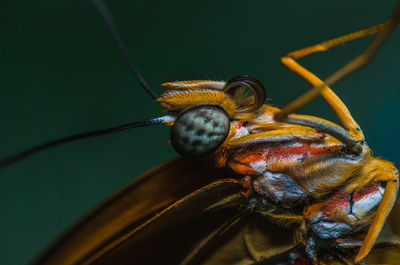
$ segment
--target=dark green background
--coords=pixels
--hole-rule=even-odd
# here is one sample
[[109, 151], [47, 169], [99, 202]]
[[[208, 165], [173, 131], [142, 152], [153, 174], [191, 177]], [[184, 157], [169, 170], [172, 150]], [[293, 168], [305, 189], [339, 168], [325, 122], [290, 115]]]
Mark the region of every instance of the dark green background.
[[[83, 131], [108, 127], [162, 115], [160, 109], [141, 89], [122, 61], [101, 20], [89, 1], [75, 0], [43, 1], [7, 0], [0, 3], [0, 158], [47, 140]], [[391, 13], [396, 1], [360, 1], [281, 0], [269, 1], [183, 1], [114, 1], [108, 3], [120, 33], [137, 65], [150, 85], [160, 92], [160, 83], [170, 80], [214, 78], [228, 79], [237, 74], [246, 73], [257, 77], [264, 83], [272, 103], [280, 107], [310, 86], [282, 67], [278, 59], [289, 51], [384, 21]], [[26, 264], [56, 236], [95, 205], [147, 169], [176, 156], [167, 142], [169, 133], [167, 128], [150, 127], [68, 144], [36, 155], [0, 171], [0, 264]], [[351, 110], [365, 132], [368, 142], [377, 155], [398, 163], [400, 159], [398, 104], [400, 83], [400, 31], [396, 31], [370, 65], [333, 87]], [[370, 37], [303, 60], [304, 64], [322, 77], [326, 76], [363, 49]], [[321, 99], [301, 111], [337, 121]]]

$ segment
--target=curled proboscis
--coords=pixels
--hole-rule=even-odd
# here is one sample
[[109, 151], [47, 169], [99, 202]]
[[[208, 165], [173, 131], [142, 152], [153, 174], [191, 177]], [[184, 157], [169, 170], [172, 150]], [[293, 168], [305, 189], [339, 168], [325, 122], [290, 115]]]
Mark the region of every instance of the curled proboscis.
[[263, 105], [266, 98], [266, 93], [263, 85], [258, 79], [245, 75], [240, 75], [233, 78], [227, 82], [223, 90], [230, 95], [237, 101], [238, 105], [238, 112], [250, 112], [254, 111], [258, 109]]

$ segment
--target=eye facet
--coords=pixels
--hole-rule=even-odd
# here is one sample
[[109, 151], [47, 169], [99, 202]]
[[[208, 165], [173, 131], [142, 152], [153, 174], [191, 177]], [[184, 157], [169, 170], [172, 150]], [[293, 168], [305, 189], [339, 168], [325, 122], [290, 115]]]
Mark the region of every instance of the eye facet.
[[249, 102], [243, 94], [240, 100], [244, 103], [240, 105], [238, 111], [241, 112], [252, 112], [258, 109], [263, 105], [266, 98], [266, 93], [263, 84], [257, 79], [253, 77], [246, 75], [240, 75], [235, 77], [228, 81], [223, 89], [224, 91], [234, 97], [237, 92], [245, 93], [247, 91], [250, 95], [253, 101]]
[[171, 143], [177, 152], [184, 156], [198, 157], [208, 155], [221, 145], [229, 134], [230, 126], [230, 120], [226, 112], [220, 108], [213, 106], [199, 106], [187, 110], [178, 116], [171, 130]]

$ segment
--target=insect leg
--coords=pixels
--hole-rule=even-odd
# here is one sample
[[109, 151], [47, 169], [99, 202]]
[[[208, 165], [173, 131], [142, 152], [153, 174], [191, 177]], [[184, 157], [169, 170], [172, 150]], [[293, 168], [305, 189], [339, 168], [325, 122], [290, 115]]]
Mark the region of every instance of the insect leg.
[[[367, 63], [383, 42], [392, 32], [400, 20], [400, 3], [391, 18], [387, 22], [373, 26], [369, 28], [348, 34], [301, 49], [290, 53], [281, 59], [284, 65], [314, 86], [314, 88], [305, 93], [284, 107], [281, 112], [275, 115], [276, 120], [283, 120], [289, 114], [307, 104], [317, 96], [321, 94], [347, 129], [356, 137], [362, 141], [363, 135], [347, 108], [337, 95], [328, 87], [350, 73], [356, 70]], [[323, 82], [316, 76], [296, 62], [295, 60], [316, 52], [325, 51], [340, 44], [347, 42], [366, 36], [379, 33], [366, 50], [361, 54], [330, 76]]]
[[[387, 240], [376, 241], [374, 245], [374, 248], [396, 247], [400, 247], [400, 242], [398, 238], [396, 236], [395, 238], [385, 239]], [[336, 245], [341, 248], [350, 248], [348, 249], [354, 248], [361, 247], [363, 243], [362, 241], [355, 240], [339, 239], [338, 241], [337, 239]]]
[[[352, 131], [356, 130], [360, 132], [357, 139], [362, 140], [364, 137], [361, 132], [358, 125], [352, 116], [350, 112], [344, 103], [340, 99], [329, 87], [324, 84], [324, 82], [315, 75], [299, 64], [291, 57], [283, 57], [282, 62], [287, 68], [299, 75], [315, 87], [323, 87], [320, 93], [334, 111], [336, 115], [343, 124], [346, 129]], [[307, 97], [306, 99], [302, 98], [291, 103], [289, 103], [288, 107], [284, 107], [282, 111], [275, 116], [275, 119], [280, 120], [285, 120], [286, 116], [295, 110], [305, 105], [313, 98], [309, 97], [310, 93], [306, 93]], [[297, 105], [293, 108], [293, 104]]]
[[392, 208], [396, 200], [399, 187], [398, 180], [398, 176], [389, 176], [389, 180], [386, 185], [384, 194], [376, 212], [375, 216], [370, 226], [367, 234], [357, 255], [355, 259], [355, 263], [361, 262], [368, 254], [372, 248]]

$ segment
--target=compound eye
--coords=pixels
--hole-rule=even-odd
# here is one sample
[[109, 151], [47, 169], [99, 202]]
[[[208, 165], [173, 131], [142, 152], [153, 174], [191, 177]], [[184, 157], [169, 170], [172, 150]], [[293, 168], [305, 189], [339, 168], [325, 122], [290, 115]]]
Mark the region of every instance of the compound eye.
[[226, 112], [220, 108], [212, 106], [199, 106], [187, 110], [178, 116], [171, 130], [171, 143], [177, 152], [184, 156], [200, 157], [211, 153], [221, 145], [229, 134], [230, 126], [230, 120]]
[[230, 94], [237, 102], [239, 106], [238, 112], [252, 112], [258, 109], [263, 105], [266, 98], [266, 93], [263, 84], [257, 79], [253, 77], [246, 75], [240, 75], [233, 78], [226, 83], [223, 89], [226, 93]]

